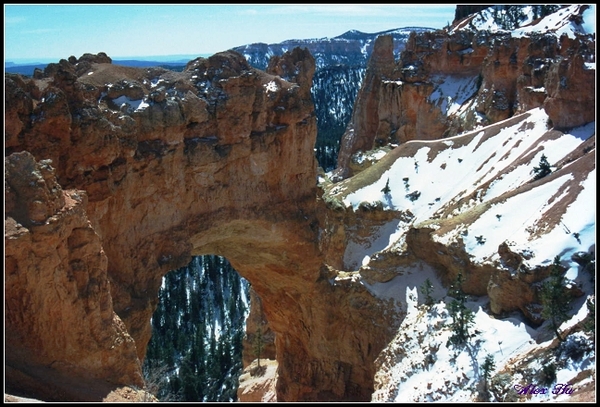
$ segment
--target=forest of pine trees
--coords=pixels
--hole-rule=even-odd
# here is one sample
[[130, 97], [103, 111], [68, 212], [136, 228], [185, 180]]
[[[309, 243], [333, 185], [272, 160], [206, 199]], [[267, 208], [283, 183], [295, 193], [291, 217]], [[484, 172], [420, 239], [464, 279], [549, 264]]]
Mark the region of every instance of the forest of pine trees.
[[164, 278], [159, 294], [159, 302], [152, 318], [153, 333], [149, 343], [143, 367], [147, 388], [162, 401], [185, 401], [224, 402], [237, 401], [238, 378], [242, 371], [242, 342], [245, 332], [245, 323], [249, 308], [249, 286], [223, 257], [216, 256], [198, 256], [188, 266], [169, 272]]
[[320, 68], [315, 73], [311, 90], [312, 97], [315, 107], [315, 112], [317, 119], [317, 137], [315, 145], [315, 154], [318, 162], [325, 172], [332, 171], [336, 167], [339, 148], [341, 139], [351, 119], [354, 103], [366, 71], [364, 66], [333, 65]]

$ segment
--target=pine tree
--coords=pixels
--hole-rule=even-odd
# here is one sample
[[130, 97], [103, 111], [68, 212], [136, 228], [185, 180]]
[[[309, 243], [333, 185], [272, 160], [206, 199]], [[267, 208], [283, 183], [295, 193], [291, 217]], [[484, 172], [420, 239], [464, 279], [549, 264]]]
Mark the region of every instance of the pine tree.
[[556, 337], [563, 343], [564, 339], [559, 331], [560, 325], [568, 319], [568, 313], [570, 309], [570, 297], [565, 293], [566, 281], [563, 275], [562, 268], [560, 264], [560, 257], [556, 256], [551, 267], [550, 276], [548, 280], [543, 285], [541, 291], [542, 313], [543, 318], [550, 321], [550, 328], [556, 335]]
[[388, 194], [392, 191], [391, 190], [389, 186], [389, 177], [386, 182], [386, 183], [385, 187], [380, 191], [387, 195]]
[[487, 389], [487, 384], [490, 378], [491, 374], [491, 373], [495, 368], [495, 362], [494, 357], [492, 354], [488, 354], [485, 359], [483, 364], [482, 365], [481, 370], [482, 368], [482, 375], [484, 379], [486, 386], [486, 391]]
[[[242, 298], [242, 292], [247, 290], [243, 280], [224, 258], [216, 256], [200, 256], [194, 258], [189, 266], [168, 273], [164, 278], [164, 287], [160, 289], [157, 309], [152, 318], [153, 334], [149, 343], [144, 365], [145, 372], [152, 372], [152, 367], [165, 365], [169, 372], [165, 379], [157, 383], [159, 389], [156, 395], [162, 402], [177, 396], [179, 401], [205, 401], [212, 402], [237, 400], [238, 378], [242, 371], [242, 340], [244, 324], [247, 311]], [[222, 325], [218, 339], [215, 330], [217, 320]]]
[[545, 155], [542, 155], [540, 161], [539, 166], [535, 167], [534, 167], [533, 171], [535, 175], [534, 176], [534, 180], [537, 180], [542, 178], [548, 175], [552, 172], [551, 167]]
[[428, 277], [420, 288], [421, 293], [424, 295], [425, 299], [425, 304], [429, 306], [433, 304], [434, 300], [431, 294], [433, 290], [433, 286]]
[[466, 307], [467, 295], [462, 290], [463, 276], [461, 272], [459, 272], [455, 282], [450, 291], [450, 295], [454, 298], [449, 305], [449, 311], [452, 318], [452, 322], [450, 326], [452, 331], [452, 336], [448, 339], [449, 344], [458, 345], [466, 343], [469, 337], [469, 328], [474, 322], [474, 315], [473, 311]]
[[483, 390], [481, 393], [481, 399], [479, 400], [485, 401], [489, 401], [490, 397], [489, 388], [488, 384], [490, 380], [491, 374], [494, 370], [496, 368], [494, 358], [492, 354], [488, 354], [485, 359], [481, 367], [481, 374], [483, 382]]
[[588, 314], [586, 318], [584, 319], [583, 323], [583, 327], [586, 332], [594, 332], [595, 330], [595, 297], [589, 297], [586, 301], [586, 305], [588, 310]]
[[260, 359], [264, 345], [264, 341], [263, 337], [262, 328], [263, 327], [259, 326], [255, 334], [254, 340], [253, 347], [254, 354], [257, 358], [258, 371], [260, 372], [261, 367], [260, 363]]
[[505, 23], [503, 28], [509, 30], [513, 30], [520, 27], [521, 22], [526, 18], [526, 16], [523, 11], [521, 5], [510, 5], [505, 7]]

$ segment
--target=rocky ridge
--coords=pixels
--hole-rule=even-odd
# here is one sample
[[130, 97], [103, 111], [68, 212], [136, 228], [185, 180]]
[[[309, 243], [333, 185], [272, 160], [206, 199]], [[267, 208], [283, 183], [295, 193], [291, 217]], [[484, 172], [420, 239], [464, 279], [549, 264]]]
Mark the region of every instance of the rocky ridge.
[[[389, 36], [380, 36], [377, 40], [373, 53], [378, 55], [371, 59], [349, 124], [341, 144], [335, 178], [341, 179], [355, 174], [352, 155], [386, 145], [403, 143], [410, 140], [427, 140], [453, 136], [462, 132], [489, 125], [543, 105], [554, 125], [560, 129], [578, 126], [594, 120], [595, 92], [595, 70], [587, 67], [595, 61], [595, 37], [589, 34], [559, 35], [553, 32], [535, 32], [529, 35], [513, 35], [507, 31], [470, 30], [462, 20], [449, 30], [441, 30], [411, 35], [398, 61], [393, 58], [394, 40]], [[570, 12], [577, 16], [585, 12], [586, 6], [581, 6]], [[449, 87], [446, 83], [456, 83], [457, 89]]]
[[394, 53], [399, 54], [405, 47], [406, 41], [412, 32], [423, 32], [430, 31], [434, 29], [422, 27], [406, 27], [374, 33], [364, 33], [356, 30], [352, 30], [332, 38], [321, 38], [288, 40], [275, 44], [256, 43], [240, 46], [233, 49], [243, 55], [251, 65], [259, 69], [266, 69], [272, 56], [279, 56], [295, 48], [306, 48], [315, 57], [316, 70], [337, 65], [354, 66], [366, 66], [373, 49], [376, 38], [382, 35], [391, 35], [395, 41]]
[[[544, 321], [540, 314], [540, 286], [548, 275], [553, 256], [557, 253], [567, 257], [562, 264], [573, 280], [565, 294], [574, 299], [574, 313], [585, 313], [585, 298], [595, 298], [587, 280], [595, 259], [594, 215], [570, 208], [595, 193], [595, 86], [594, 34], [583, 34], [580, 29], [587, 6], [569, 6], [555, 13], [574, 27], [575, 35], [559, 32], [515, 34], [463, 28], [468, 24], [459, 21], [448, 31], [414, 35], [396, 64], [391, 57], [391, 38], [379, 37], [373, 55], [382, 55], [372, 59], [356, 103], [353, 118], [342, 141], [337, 170], [323, 176], [324, 197], [332, 207], [346, 213], [345, 230], [337, 234], [346, 242], [342, 270], [355, 269], [355, 278], [386, 292], [403, 287], [394, 297], [410, 310], [409, 289], [424, 282], [414, 271], [433, 266], [442, 286], [449, 287], [460, 271], [466, 279], [463, 288], [470, 295], [488, 300], [479, 303], [491, 316], [502, 318], [517, 315], [537, 330]], [[374, 401], [477, 401], [461, 390], [473, 384], [472, 378], [444, 371], [444, 364], [434, 364], [446, 323], [438, 310], [430, 312], [439, 319], [433, 331], [423, 334], [416, 325], [426, 312], [423, 308], [406, 319], [397, 336], [378, 357]], [[538, 355], [554, 352], [561, 346], [547, 343], [543, 333], [534, 333], [531, 339], [541, 344], [528, 355], [519, 353], [500, 367], [505, 382], [508, 371], [531, 380], [533, 368], [543, 362]], [[545, 182], [553, 183], [539, 207], [511, 209], [509, 202], [538, 194]], [[543, 153], [553, 157], [551, 177], [538, 179], [522, 168], [533, 168]], [[595, 388], [593, 367], [569, 379], [582, 389], [581, 400], [590, 399], [589, 387]], [[485, 222], [495, 216], [499, 222], [515, 210], [525, 214], [509, 233], [496, 231], [502, 227]], [[417, 384], [431, 379], [432, 370], [447, 377], [443, 390], [430, 382], [426, 389]], [[579, 232], [565, 225], [577, 217], [589, 237], [581, 241]], [[347, 219], [349, 209], [360, 214], [362, 234]], [[445, 172], [477, 155], [477, 161], [446, 176]], [[429, 366], [417, 356], [428, 353], [426, 343], [433, 347]], [[528, 236], [523, 243], [501, 239], [524, 234]], [[555, 249], [556, 253], [536, 254], [543, 246]], [[586, 333], [582, 342], [593, 341], [594, 334]], [[473, 349], [480, 349], [485, 341], [477, 339]], [[535, 25], [551, 25], [548, 21], [538, 20]], [[411, 346], [415, 333], [422, 336]], [[582, 255], [593, 262], [581, 262]], [[440, 292], [437, 298], [448, 302]], [[498, 401], [507, 394], [500, 391]], [[490, 48], [482, 53], [481, 46]]]
[[365, 33], [353, 30], [333, 38], [321, 38], [289, 40], [276, 44], [255, 43], [233, 48], [247, 59], [250, 65], [259, 69], [266, 69], [271, 57], [284, 55], [284, 53], [297, 47], [308, 49], [315, 59], [316, 67], [311, 90], [317, 119], [317, 142], [315, 146], [318, 163], [327, 171], [335, 168], [339, 146], [339, 141], [351, 117], [353, 106], [377, 37], [381, 35], [390, 35], [394, 40], [394, 48], [393, 52], [396, 57], [403, 51], [411, 32], [422, 32], [434, 30], [421, 27], [407, 27], [376, 33]]

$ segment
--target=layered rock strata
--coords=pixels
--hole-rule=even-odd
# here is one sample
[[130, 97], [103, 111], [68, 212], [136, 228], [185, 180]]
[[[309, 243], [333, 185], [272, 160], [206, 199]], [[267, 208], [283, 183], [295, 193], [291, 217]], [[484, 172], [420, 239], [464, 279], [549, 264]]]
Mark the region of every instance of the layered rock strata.
[[[34, 376], [38, 367], [65, 376], [61, 383], [41, 383], [39, 387], [56, 387], [57, 399], [82, 399], [62, 391], [84, 374], [118, 385], [141, 385], [141, 365], [151, 333], [150, 320], [163, 275], [188, 263], [193, 255], [214, 254], [226, 257], [262, 300], [263, 311], [275, 336], [278, 367], [277, 400], [368, 400], [372, 391], [373, 359], [385, 345], [391, 324], [381, 314], [381, 303], [358, 282], [331, 283], [335, 271], [324, 265], [319, 246], [319, 226], [314, 147], [316, 126], [310, 91], [315, 62], [307, 51], [297, 49], [273, 61], [267, 73], [252, 69], [241, 55], [231, 51], [191, 61], [182, 73], [158, 69], [138, 69], [112, 65], [107, 55], [86, 55], [52, 64], [33, 79], [6, 75], [6, 190], [10, 191], [5, 219], [7, 226], [7, 305], [7, 353], [16, 356], [8, 361], [7, 383], [17, 389], [22, 384], [21, 375]], [[57, 235], [56, 213], [72, 213], [77, 208], [77, 223]], [[25, 192], [28, 181], [42, 177], [46, 182], [42, 192]], [[48, 275], [53, 284], [34, 284], [34, 275]], [[34, 243], [13, 249], [16, 236]], [[12, 165], [25, 155], [29, 158], [27, 166]]]
[[[589, 67], [595, 63], [595, 38], [579, 34], [575, 39], [565, 35], [558, 38], [553, 33], [514, 37], [508, 32], [493, 33], [488, 31], [460, 30], [451, 31], [441, 30], [411, 35], [398, 61], [393, 59], [393, 39], [389, 36], [378, 37], [348, 128], [342, 139], [335, 176], [338, 180], [351, 176], [361, 169], [355, 162], [356, 154], [391, 144], [395, 145], [411, 140], [434, 140], [495, 123], [531, 109], [543, 106], [556, 129], [565, 129], [579, 126], [594, 120], [595, 104], [595, 69]], [[462, 84], [460, 96], [446, 86], [445, 82]], [[451, 108], [453, 104], [462, 108]]]

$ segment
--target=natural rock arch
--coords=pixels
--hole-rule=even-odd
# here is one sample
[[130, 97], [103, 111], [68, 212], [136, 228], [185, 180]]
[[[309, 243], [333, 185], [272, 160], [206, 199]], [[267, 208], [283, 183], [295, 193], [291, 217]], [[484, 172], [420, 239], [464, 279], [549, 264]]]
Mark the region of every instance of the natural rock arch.
[[[142, 385], [140, 367], [151, 333], [150, 321], [163, 275], [190, 262], [191, 255], [214, 254], [226, 257], [262, 298], [263, 309], [276, 336], [277, 358], [279, 363], [278, 400], [368, 400], [373, 389], [374, 359], [390, 338], [390, 325], [381, 321], [381, 303], [359, 284], [332, 282], [336, 273], [325, 264], [321, 239], [327, 211], [317, 197], [315, 152], [316, 123], [309, 91], [315, 62], [308, 52], [297, 49], [282, 58], [273, 60], [267, 73], [251, 69], [240, 54], [228, 52], [190, 62], [182, 74], [163, 70], [136, 70], [93, 61], [80, 70], [74, 58], [49, 67], [46, 78], [29, 80], [9, 75], [5, 80], [7, 92], [6, 163], [7, 285], [14, 289], [7, 294], [7, 352], [17, 356], [8, 360], [7, 384], [53, 400], [96, 400], [98, 395], [68, 389], [75, 382], [99, 381], [117, 385]], [[61, 385], [49, 382], [36, 386], [36, 381], [48, 380], [48, 372], [62, 375]], [[52, 317], [58, 314], [71, 323], [67, 331]], [[45, 290], [66, 292], [48, 303]], [[45, 276], [41, 286], [29, 277], [34, 273]], [[36, 373], [40, 366], [48, 371], [44, 376]]]

